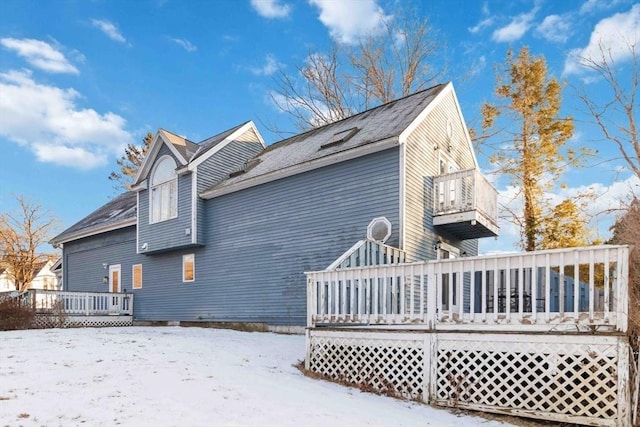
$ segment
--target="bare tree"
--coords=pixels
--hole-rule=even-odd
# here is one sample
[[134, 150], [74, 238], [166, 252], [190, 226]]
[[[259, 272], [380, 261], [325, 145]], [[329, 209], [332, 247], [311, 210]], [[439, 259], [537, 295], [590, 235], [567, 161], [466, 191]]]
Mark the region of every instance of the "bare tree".
[[438, 45], [432, 37], [432, 31], [427, 20], [410, 8], [404, 9], [398, 7], [392, 17], [383, 20], [383, 28], [380, 33], [362, 38], [353, 46], [334, 43], [330, 53], [310, 53], [303, 65], [296, 68], [295, 74], [279, 73], [274, 80], [276, 86], [271, 95], [273, 101], [280, 110], [290, 115], [299, 130], [306, 130], [337, 121], [381, 103], [385, 103], [425, 88], [431, 84], [444, 71], [431, 66], [430, 62], [436, 54]]
[[39, 247], [48, 240], [49, 235], [58, 220], [41, 206], [27, 200], [22, 196], [18, 196], [17, 200], [19, 204], [19, 211], [15, 213], [0, 213], [0, 249], [2, 253], [0, 264], [14, 281], [17, 290], [22, 292], [28, 288], [40, 262], [46, 261], [46, 257], [37, 253]]
[[578, 95], [586, 106], [606, 139], [616, 145], [628, 167], [640, 179], [640, 141], [638, 135], [639, 118], [638, 89], [640, 82], [640, 53], [637, 46], [627, 40], [625, 46], [631, 59], [631, 67], [625, 71], [629, 74], [628, 81], [623, 79], [621, 70], [615, 60], [611, 50], [606, 48], [600, 41], [597, 57], [583, 57], [579, 58], [581, 64], [599, 75], [608, 87], [609, 91], [609, 99], [601, 103], [594, 101], [583, 89]]

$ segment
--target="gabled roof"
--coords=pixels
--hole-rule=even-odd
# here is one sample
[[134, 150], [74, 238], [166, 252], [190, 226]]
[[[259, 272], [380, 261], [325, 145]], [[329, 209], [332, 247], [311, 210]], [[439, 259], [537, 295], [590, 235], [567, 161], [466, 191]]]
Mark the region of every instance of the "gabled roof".
[[199, 145], [183, 137], [161, 128], [158, 132], [163, 136], [166, 141], [170, 142], [177, 151], [178, 151], [185, 161], [188, 161], [199, 148]]
[[204, 154], [217, 145], [225, 140], [229, 136], [239, 129], [246, 125], [250, 121], [247, 121], [237, 126], [220, 133], [204, 140], [197, 144], [198, 148], [195, 154], [188, 161], [192, 161], [196, 159]]
[[199, 143], [195, 143], [181, 136], [161, 128], [156, 135], [147, 154], [139, 168], [132, 185], [132, 189], [137, 189], [139, 184], [148, 176], [163, 143], [168, 146], [174, 154], [177, 159], [179, 164], [178, 168], [189, 166], [195, 166], [205, 160], [207, 154], [212, 154], [225, 143], [230, 142], [233, 137], [237, 137], [236, 132], [241, 134], [251, 129], [254, 131], [258, 139], [264, 145], [262, 138], [255, 126], [250, 120], [207, 139]]
[[137, 197], [136, 192], [130, 191], [115, 198], [90, 214], [55, 237], [49, 242], [53, 245], [56, 245], [80, 238], [95, 234], [99, 232], [107, 231], [131, 225], [135, 225], [136, 221], [137, 207]]
[[430, 88], [327, 125], [309, 131], [272, 144], [252, 159], [253, 166], [242, 173], [235, 174], [203, 193], [203, 198], [211, 197], [218, 193], [229, 192], [224, 187], [247, 187], [243, 183], [259, 177], [280, 172], [288, 168], [293, 168], [329, 156], [392, 138], [398, 138], [447, 86], [447, 84], [440, 84]]

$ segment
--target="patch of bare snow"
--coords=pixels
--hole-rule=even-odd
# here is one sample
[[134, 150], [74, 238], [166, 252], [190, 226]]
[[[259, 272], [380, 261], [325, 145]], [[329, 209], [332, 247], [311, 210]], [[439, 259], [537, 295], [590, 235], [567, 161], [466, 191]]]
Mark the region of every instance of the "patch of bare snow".
[[0, 332], [0, 425], [5, 426], [332, 426], [340, 425], [361, 426], [500, 426], [506, 424], [466, 415], [457, 415], [443, 409], [361, 392], [356, 389], [305, 377], [293, 365], [304, 358], [304, 336], [251, 333], [217, 329], [170, 327], [126, 327], [122, 328], [33, 330]]

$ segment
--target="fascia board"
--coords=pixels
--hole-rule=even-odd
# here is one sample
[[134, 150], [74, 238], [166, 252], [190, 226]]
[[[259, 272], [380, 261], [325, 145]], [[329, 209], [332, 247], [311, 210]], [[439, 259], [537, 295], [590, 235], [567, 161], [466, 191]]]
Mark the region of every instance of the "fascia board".
[[132, 218], [116, 223], [109, 224], [104, 226], [93, 228], [86, 231], [82, 231], [75, 233], [60, 240], [52, 240], [48, 243], [57, 245], [65, 243], [83, 238], [92, 236], [106, 232], [115, 230], [127, 227], [133, 225], [137, 225], [137, 218]]
[[402, 132], [399, 137], [400, 144], [404, 144], [409, 136], [426, 118], [433, 110], [444, 98], [448, 94], [453, 90], [452, 84], [450, 81], [423, 110]]
[[264, 149], [265, 146], [264, 141], [261, 136], [254, 124], [250, 121], [225, 138], [225, 139], [209, 150], [204, 154], [194, 161], [187, 166], [190, 170], [194, 170], [199, 165], [208, 159], [223, 148], [248, 130], [252, 128], [256, 133]]

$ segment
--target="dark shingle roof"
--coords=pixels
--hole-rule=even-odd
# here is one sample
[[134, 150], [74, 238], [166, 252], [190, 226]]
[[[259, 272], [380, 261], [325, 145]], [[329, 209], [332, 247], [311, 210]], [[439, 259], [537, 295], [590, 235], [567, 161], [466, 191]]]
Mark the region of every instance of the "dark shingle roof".
[[90, 230], [101, 228], [108, 228], [131, 220], [136, 218], [137, 209], [136, 202], [136, 192], [131, 191], [120, 195], [93, 212], [52, 239], [50, 243], [55, 244], [70, 240], [70, 238], [81, 235]]
[[[286, 139], [269, 146], [251, 160], [243, 172], [235, 174], [213, 188], [219, 188], [228, 186], [279, 170], [386, 139], [399, 136], [435, 98], [447, 85], [441, 84], [414, 94], [363, 112], [342, 120]], [[130, 224], [136, 217], [136, 192], [127, 192], [115, 198], [51, 240], [53, 245], [109, 229]], [[246, 122], [196, 144], [164, 129], [160, 130], [189, 163], [210, 150], [238, 129], [246, 124]]]
[[[363, 112], [337, 122], [300, 134], [270, 145], [253, 159], [255, 165], [244, 173], [235, 175], [218, 184], [213, 188], [222, 188], [272, 172], [375, 142], [399, 136], [435, 98], [445, 88], [446, 84], [441, 84]], [[337, 143], [331, 143], [335, 138], [351, 133], [347, 131], [357, 128], [356, 132], [343, 142]]]

